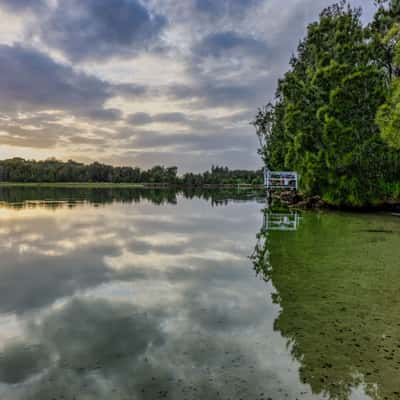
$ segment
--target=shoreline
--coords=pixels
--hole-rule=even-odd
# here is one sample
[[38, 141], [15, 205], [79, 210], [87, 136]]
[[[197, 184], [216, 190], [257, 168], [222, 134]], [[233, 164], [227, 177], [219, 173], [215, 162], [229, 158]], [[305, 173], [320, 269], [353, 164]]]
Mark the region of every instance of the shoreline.
[[120, 183], [98, 182], [0, 182], [0, 188], [12, 187], [57, 188], [71, 188], [94, 189], [111, 189], [115, 188], [126, 189], [180, 189], [184, 188], [197, 189], [251, 189], [264, 190], [264, 185], [242, 184], [214, 184], [192, 185], [179, 184], [159, 183]]
[[[242, 184], [212, 184], [194, 185], [159, 183], [127, 183], [93, 182], [0, 182], [0, 188], [25, 188], [84, 189], [129, 189], [136, 190], [140, 189], [173, 190], [182, 190], [186, 189], [199, 190], [248, 190], [265, 191], [266, 198], [267, 196], [264, 185]], [[361, 206], [363, 207], [338, 206], [327, 203], [318, 196], [304, 196], [303, 194], [284, 191], [273, 195], [271, 200], [275, 200], [291, 209], [304, 210], [326, 210], [350, 212], [390, 212], [394, 215], [400, 217], [400, 200], [384, 200], [380, 204]]]
[[359, 207], [342, 205], [342, 206], [331, 204], [325, 201], [319, 196], [306, 196], [300, 193], [282, 192], [276, 195], [273, 195], [272, 199], [277, 200], [291, 209], [304, 210], [323, 210], [321, 209], [336, 211], [369, 213], [367, 212], [390, 212], [397, 216], [400, 216], [400, 199], [397, 200], [389, 199], [382, 200], [380, 203], [364, 205]]

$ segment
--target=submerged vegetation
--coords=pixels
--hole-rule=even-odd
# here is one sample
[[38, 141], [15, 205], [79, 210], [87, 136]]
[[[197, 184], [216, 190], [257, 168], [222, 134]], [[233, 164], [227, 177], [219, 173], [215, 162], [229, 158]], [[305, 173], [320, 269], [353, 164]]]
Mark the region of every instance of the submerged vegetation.
[[73, 183], [78, 186], [90, 184], [92, 185], [101, 183], [101, 186], [113, 184], [128, 184], [129, 186], [141, 184], [158, 184], [191, 186], [244, 184], [251, 185], [263, 184], [263, 171], [231, 170], [226, 167], [218, 166], [212, 166], [211, 170], [203, 173], [187, 173], [182, 176], [178, 176], [178, 167], [155, 166], [147, 170], [143, 170], [137, 167], [115, 167], [97, 162], [87, 165], [73, 161], [64, 162], [54, 159], [50, 159], [42, 161], [27, 160], [20, 158], [14, 158], [0, 161], [0, 182], [25, 183], [51, 183], [56, 184]]
[[352, 8], [344, 1], [323, 10], [318, 21], [309, 25], [305, 39], [300, 42], [296, 53], [290, 61], [290, 69], [278, 83], [275, 101], [260, 109], [254, 122], [261, 144], [260, 153], [267, 167], [274, 170], [297, 170], [301, 177], [301, 188], [306, 194], [319, 196], [332, 205], [357, 207], [377, 204], [399, 198], [400, 162], [400, 0], [377, 1], [377, 10], [372, 22], [366, 26], [361, 23], [361, 10]]
[[303, 213], [298, 231], [261, 231], [253, 258], [254, 268], [264, 279], [271, 282], [276, 291], [272, 296], [273, 301], [281, 307], [273, 328], [285, 337], [292, 355], [300, 364], [299, 373], [301, 381], [311, 386], [313, 393], [331, 399], [343, 400], [353, 398], [353, 394], [361, 388], [370, 399], [399, 399], [400, 350], [398, 316], [400, 309], [399, 286], [400, 271], [397, 266], [400, 253], [398, 244], [400, 233], [398, 221], [393, 217], [386, 215], [329, 212], [325, 213]]

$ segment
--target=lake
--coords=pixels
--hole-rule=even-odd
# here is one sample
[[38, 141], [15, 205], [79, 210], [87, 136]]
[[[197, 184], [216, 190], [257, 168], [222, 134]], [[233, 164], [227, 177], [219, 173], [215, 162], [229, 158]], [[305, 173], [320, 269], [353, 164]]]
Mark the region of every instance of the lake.
[[215, 192], [159, 190], [104, 190], [25, 188], [0, 188], [0, 400], [30, 399], [41, 400], [208, 399], [400, 399], [400, 218], [388, 215], [327, 212], [296, 213], [277, 208], [265, 213], [264, 194], [249, 192]]

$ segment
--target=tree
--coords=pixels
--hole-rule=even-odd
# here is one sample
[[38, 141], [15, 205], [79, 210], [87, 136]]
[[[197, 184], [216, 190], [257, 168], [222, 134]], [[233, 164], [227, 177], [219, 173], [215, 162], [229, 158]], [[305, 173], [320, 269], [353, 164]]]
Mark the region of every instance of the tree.
[[393, 27], [400, 22], [400, 0], [377, 0], [375, 2], [378, 8], [374, 16], [373, 20], [366, 29], [367, 38], [371, 41], [371, 57], [378, 66], [383, 67], [386, 73], [388, 85], [390, 85], [392, 79], [400, 76], [400, 70], [398, 64], [394, 65], [396, 41], [391, 40], [395, 37], [389, 32], [393, 31]]
[[382, 195], [381, 188], [391, 167], [387, 162], [391, 151], [381, 137], [379, 128], [375, 121], [378, 109], [384, 103], [387, 92], [389, 75], [394, 73], [393, 59], [382, 53], [377, 43], [382, 27], [377, 21], [391, 11], [381, 5], [378, 11], [382, 16], [374, 20], [377, 26], [364, 28], [361, 22], [361, 10], [352, 8], [344, 1], [323, 10], [318, 21], [308, 25], [306, 38], [300, 42], [296, 53], [290, 61], [290, 69], [279, 82], [275, 102], [260, 110], [254, 123], [262, 140], [260, 151], [268, 168], [297, 170], [301, 177], [301, 188], [308, 194], [317, 194], [333, 205], [361, 206], [378, 202]]
[[[377, 122], [381, 129], [382, 137], [393, 147], [400, 150], [400, 77], [395, 77], [391, 82], [389, 90], [389, 94], [387, 100], [380, 108], [377, 115]], [[393, 69], [400, 70], [400, 23], [395, 23], [383, 40], [384, 43], [390, 43], [390, 47], [393, 49]]]

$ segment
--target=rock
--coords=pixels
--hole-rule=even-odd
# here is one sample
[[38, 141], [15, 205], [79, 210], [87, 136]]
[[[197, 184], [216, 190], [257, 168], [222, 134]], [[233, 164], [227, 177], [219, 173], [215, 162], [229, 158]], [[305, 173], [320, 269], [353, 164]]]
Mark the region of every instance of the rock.
[[279, 199], [282, 203], [291, 204], [295, 204], [301, 201], [302, 200], [302, 196], [299, 194], [293, 191], [284, 191], [280, 193]]
[[310, 198], [309, 201], [311, 208], [319, 208], [324, 207], [325, 203], [324, 202], [321, 198], [320, 196], [314, 196]]
[[304, 199], [300, 198], [300, 201], [297, 201], [291, 204], [291, 207], [303, 209], [313, 209], [322, 208], [326, 206], [325, 202], [322, 200], [320, 196], [313, 196]]

